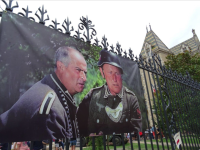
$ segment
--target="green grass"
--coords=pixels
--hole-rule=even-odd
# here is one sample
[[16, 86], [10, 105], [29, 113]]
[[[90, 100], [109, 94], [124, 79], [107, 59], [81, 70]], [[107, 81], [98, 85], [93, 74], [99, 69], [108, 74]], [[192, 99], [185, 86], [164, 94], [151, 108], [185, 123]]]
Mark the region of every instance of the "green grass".
[[[188, 145], [190, 141], [190, 145], [191, 143], [197, 143], [195, 144], [199, 143], [200, 143], [200, 139], [199, 139], [195, 137], [194, 136], [194, 140], [193, 137], [190, 137], [186, 138], [188, 137], [183, 137], [182, 140], [182, 142], [186, 143], [187, 142]], [[166, 139], [164, 138], [163, 137], [163, 142], [166, 142]], [[167, 138], [168, 143], [170, 143], [170, 139], [168, 138], [168, 140]], [[156, 142], [156, 140], [154, 139], [151, 140], [154, 142]], [[150, 143], [150, 140], [146, 140], [149, 141]], [[159, 138], [159, 140], [160, 140], [160, 139]], [[185, 141], [186, 139], [186, 142]], [[193, 145], [194, 145], [194, 144], [193, 144]]]
[[[125, 150], [131, 150], [131, 144], [129, 143], [128, 142], [125, 146]], [[139, 150], [138, 144], [137, 143], [133, 143], [133, 149], [135, 150]], [[146, 150], [145, 145], [145, 144], [140, 143], [141, 150]], [[119, 150], [123, 150], [123, 146], [116, 146], [116, 149]], [[152, 150], [151, 144], [147, 144], [147, 148], [148, 150]], [[92, 147], [87, 147], [85, 148], [83, 149], [85, 150], [92, 150]], [[109, 146], [109, 148], [110, 150], [114, 150], [114, 146]], [[156, 147], [158, 146], [154, 144], [153, 146], [155, 150], [159, 149]], [[160, 143], [159, 148], [160, 150], [163, 149], [162, 145]], [[167, 146], [165, 146], [164, 145], [164, 149], [167, 150]], [[168, 149], [171, 150], [171, 149], [172, 148]]]
[[[162, 147], [162, 143], [160, 141], [159, 143], [160, 139], [158, 141], [159, 149], [160, 150], [168, 150], [166, 142], [166, 140], [164, 137], [163, 141], [164, 147]], [[137, 141], [133, 141], [133, 149], [135, 150], [139, 150], [138, 143]], [[141, 150], [146, 150], [144, 142], [144, 140], [143, 140], [141, 141], [140, 142], [140, 146]], [[154, 150], [158, 150], [157, 143], [156, 145], [156, 140], [154, 139], [152, 139], [153, 145]], [[125, 146], [125, 150], [131, 150], [131, 144], [129, 143], [128, 142]], [[182, 140], [182, 141], [186, 139], [187, 141], [188, 147], [189, 145], [188, 141], [189, 139], [191, 144], [192, 142], [191, 138], [184, 137]], [[168, 137], [167, 142], [168, 140], [169, 150], [172, 150], [170, 140]], [[151, 144], [146, 144], [148, 150], [152, 150], [152, 148]], [[116, 149], [119, 150], [123, 150], [123, 146], [116, 146]], [[92, 147], [87, 147], [85, 148], [83, 149], [85, 150], [92, 150]], [[109, 148], [110, 150], [114, 150], [114, 146], [109, 146]], [[150, 140], [146, 140], [146, 142], [150, 143]], [[191, 150], [194, 148], [191, 148], [189, 149], [188, 150], [192, 149]], [[177, 147], [176, 150], [178, 150]], [[193, 145], [195, 146], [194, 143]], [[184, 142], [185, 144], [185, 141]], [[186, 144], [185, 145], [186, 147]]]

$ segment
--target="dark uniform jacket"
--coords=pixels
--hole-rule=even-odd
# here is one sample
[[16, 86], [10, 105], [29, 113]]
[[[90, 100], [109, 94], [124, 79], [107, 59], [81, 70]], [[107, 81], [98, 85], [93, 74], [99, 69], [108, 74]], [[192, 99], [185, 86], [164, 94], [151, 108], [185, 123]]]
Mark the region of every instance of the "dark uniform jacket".
[[111, 95], [107, 86], [108, 85], [104, 85], [101, 87], [99, 87], [95, 89], [92, 89], [85, 97], [82, 102], [79, 106], [77, 114], [77, 117], [79, 125], [80, 135], [89, 135], [90, 133], [94, 133], [99, 134], [100, 130], [101, 131], [105, 134], [121, 133], [125, 133], [135, 131], [140, 131], [142, 127], [142, 121], [140, 109], [138, 102], [138, 100], [134, 93], [125, 87], [123, 85], [121, 92], [115, 96]]
[[71, 138], [77, 136], [77, 129], [76, 118], [75, 116], [77, 108], [73, 99], [70, 95], [67, 90], [57, 77], [55, 73], [48, 75], [40, 81], [35, 84], [21, 96], [19, 100], [7, 111], [0, 115], [0, 142], [6, 142], [34, 140], [39, 140], [60, 138], [65, 137]]

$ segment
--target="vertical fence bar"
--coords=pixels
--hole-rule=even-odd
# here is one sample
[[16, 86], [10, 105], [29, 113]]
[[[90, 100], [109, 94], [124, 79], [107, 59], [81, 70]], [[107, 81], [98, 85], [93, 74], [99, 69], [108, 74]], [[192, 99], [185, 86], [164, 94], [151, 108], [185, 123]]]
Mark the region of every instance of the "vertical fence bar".
[[[191, 147], [190, 140], [189, 139], [187, 129], [188, 125], [187, 121], [186, 123], [184, 122], [183, 123], [183, 128], [185, 129], [188, 143], [189, 143], [189, 148], [192, 148], [194, 147]], [[183, 114], [182, 110], [183, 110], [181, 103], [182, 104], [180, 101], [181, 100], [185, 99], [184, 98], [182, 93], [181, 95], [179, 91], [178, 94], [180, 97], [180, 99], [178, 99], [179, 103], [179, 107], [182, 109], [180, 109], [181, 111], [181, 115], [180, 116], [184, 115]], [[181, 92], [183, 90], [180, 85], [182, 84], [178, 83], [178, 86]], [[184, 121], [183, 119], [185, 118], [182, 118], [183, 121]]]
[[103, 135], [103, 140], [104, 150], [106, 150], [106, 137], [104, 133]]
[[[167, 129], [169, 134], [169, 137], [172, 149], [173, 150], [175, 149], [173, 140], [174, 141], [172, 137], [172, 132], [177, 132], [177, 123], [181, 133], [181, 137], [183, 140], [184, 138], [187, 149], [188, 150], [188, 145], [187, 145], [189, 142], [189, 148], [192, 149], [199, 148], [199, 139], [196, 134], [200, 134], [199, 130], [196, 123], [200, 123], [199, 120], [200, 119], [196, 120], [196, 116], [200, 117], [197, 113], [193, 114], [193, 110], [197, 112], [199, 108], [194, 105], [193, 105], [196, 101], [195, 99], [190, 97], [190, 95], [189, 91], [191, 90], [191, 86], [192, 84], [196, 86], [198, 84], [193, 83], [191, 79], [191, 83], [187, 85], [182, 79], [180, 76], [180, 78], [173, 74], [170, 78], [165, 70], [165, 69], [162, 65], [160, 58], [156, 56], [152, 57], [154, 69], [149, 70], [149, 65], [144, 67], [142, 58], [138, 60], [140, 60], [138, 64], [140, 69], [143, 69], [144, 78], [147, 90], [147, 94], [149, 102], [152, 119], [154, 128], [155, 128], [153, 114], [151, 109], [152, 109], [149, 93], [148, 89], [148, 85], [146, 81], [146, 76], [144, 70], [147, 70], [149, 79], [149, 82], [151, 82], [151, 77], [149, 73], [150, 72], [152, 72], [153, 79], [154, 81], [154, 85], [156, 86], [154, 78], [154, 73], [155, 75], [155, 79], [157, 80], [158, 88], [160, 92], [161, 104], [157, 104], [160, 106], [158, 107], [163, 107], [163, 111], [161, 114], [161, 116], [163, 112], [164, 117], [161, 117], [162, 123], [164, 128], [162, 129], [165, 129], [163, 119], [165, 120]], [[174, 121], [174, 115], [178, 110], [179, 112], [179, 118], [178, 116], [179, 121]], [[157, 117], [158, 126], [160, 130], [160, 134], [163, 148], [164, 148], [164, 143], [163, 145], [161, 130], [159, 122]], [[185, 107], [182, 103], [183, 101], [186, 102], [190, 103], [187, 109]], [[165, 86], [161, 87], [161, 83], [159, 77], [162, 77]], [[184, 121], [185, 117], [183, 113], [184, 112], [190, 119]], [[178, 89], [177, 92], [171, 89], [170, 86], [171, 86], [170, 81], [172, 84], [172, 88]], [[164, 91], [167, 95], [166, 96], [161, 92], [163, 87], [164, 87]], [[152, 93], [153, 100], [154, 104], [156, 107], [155, 103], [154, 94]], [[167, 111], [171, 112], [173, 116], [169, 116]], [[169, 149], [167, 137], [165, 135], [167, 144], [168, 149]], [[159, 102], [158, 92], [156, 90], [156, 94]], [[158, 116], [157, 109], [155, 106], [156, 114], [156, 116]], [[159, 146], [157, 140], [157, 134], [156, 139], [158, 150]], [[183, 138], [182, 137], [185, 133], [185, 131], [187, 131], [185, 137]], [[172, 104], [175, 100], [177, 105]], [[194, 120], [194, 124], [192, 124], [191, 120], [191, 119]], [[139, 136], [138, 138], [138, 144], [140, 150], [139, 141]], [[185, 146], [183, 141], [183, 146], [184, 150], [185, 150]], [[184, 93], [180, 94], [182, 93], [179, 91], [184, 91]], [[173, 97], [176, 97], [173, 102]], [[165, 96], [168, 99], [164, 99]], [[152, 142], [151, 140], [151, 145], [153, 145]], [[153, 91], [151, 87], [151, 92]], [[187, 111], [185, 113], [184, 110], [186, 110]], [[168, 125], [172, 123], [170, 126]], [[188, 135], [188, 131], [190, 132]], [[145, 139], [145, 135], [144, 133], [144, 137]], [[171, 119], [168, 118], [171, 117]], [[154, 59], [156, 58], [157, 60]]]
[[[164, 78], [164, 86], [166, 87], [166, 91], [169, 92], [165, 94], [167, 94], [167, 97], [169, 102], [168, 107], [169, 105], [169, 109], [171, 109], [172, 116], [174, 116], [173, 110], [171, 105], [172, 105], [173, 102], [172, 101], [171, 97], [169, 96], [173, 93], [170, 93], [170, 88], [168, 82], [170, 81], [166, 78]], [[175, 123], [173, 119], [172, 122], [173, 120], [172, 125], [170, 126], [174, 125], [174, 129], [176, 133], [177, 132], [176, 123], [176, 121]], [[172, 144], [175, 144], [175, 140], [174, 143]], [[181, 148], [180, 148], [181, 150], [183, 149]], [[172, 128], [171, 130], [173, 130]]]
[[[155, 112], [156, 113], [157, 123], [158, 123], [158, 128], [161, 129], [161, 127], [158, 118], [157, 108], [155, 103], [154, 93], [152, 87], [151, 87], [151, 93], [152, 93], [153, 103], [154, 104]], [[151, 77], [154, 78], [153, 74], [150, 76], [150, 73], [148, 72], [149, 81], [151, 86], [152, 85], [152, 82], [151, 82]], [[161, 135], [161, 142], [162, 142], [162, 146], [164, 149], [163, 140]], [[155, 84], [155, 80], [153, 79], [154, 80], [154, 85], [157, 85]], [[151, 67], [151, 70], [153, 70], [152, 67]], [[159, 107], [161, 107], [159, 106]], [[151, 66], [151, 65], [150, 65]], [[156, 91], [157, 92], [157, 91]], [[159, 101], [159, 100], [158, 100]]]
[[65, 142], [66, 150], [69, 150], [69, 139], [67, 138], [65, 138], [66, 144]]
[[[160, 92], [161, 99], [163, 108], [164, 110], [164, 114], [168, 129], [169, 135], [172, 135], [171, 134], [171, 130], [170, 132], [169, 126], [169, 122], [167, 116], [167, 114], [165, 110], [165, 106], [163, 97], [162, 92]], [[160, 81], [159, 80], [158, 73], [156, 73], [156, 77], [158, 85], [159, 91], [161, 91], [161, 88]], [[174, 150], [172, 139], [172, 137], [170, 136], [170, 139], [172, 150]], [[154, 56], [153, 57], [152, 55], [153, 59], [154, 68], [156, 68], [156, 66]], [[161, 63], [160, 64], [161, 66]]]
[[[148, 100], [150, 108], [151, 115], [153, 123], [154, 130], [155, 128], [156, 130], [155, 126], [155, 123], [152, 111], [152, 108], [150, 98], [148, 87], [148, 84], [147, 84], [145, 71], [143, 69], [143, 73], [145, 81], [146, 88], [147, 92]], [[156, 136], [156, 142], [158, 150], [159, 150], [158, 140], [157, 137], [157, 133]], [[152, 145], [152, 150], [154, 149]]]
[[[198, 94], [195, 94], [196, 92], [194, 92], [196, 89], [193, 89], [193, 91], [190, 92], [191, 93], [191, 96], [189, 98], [190, 99], [191, 97], [193, 97], [192, 99], [193, 101], [191, 102], [193, 104], [194, 108], [192, 108], [192, 110], [191, 110], [194, 115], [193, 115], [195, 118], [193, 118], [195, 120], [195, 122], [198, 122], [198, 124], [200, 124], [199, 119], [200, 118], [199, 113], [195, 113], [199, 111], [199, 104], [198, 104], [199, 98], [197, 96], [198, 96]], [[195, 137], [196, 137], [196, 142], [199, 150], [200, 149], [199, 147], [199, 137], [198, 137], [198, 134], [199, 134], [199, 129], [198, 126], [194, 125], [195, 126]], [[194, 97], [194, 94], [195, 94], [195, 97]], [[192, 90], [192, 88], [190, 88]], [[200, 93], [200, 91], [198, 91]], [[194, 94], [192, 94], [193, 92]], [[197, 97], [197, 98], [196, 97]], [[193, 111], [192, 110], [193, 110]]]
[[8, 149], [6, 150], [11, 150], [12, 142], [8, 142]]
[[177, 107], [179, 108], [177, 108], [179, 111], [179, 116], [180, 120], [179, 118], [180, 122], [181, 125], [180, 126], [183, 131], [184, 138], [187, 150], [188, 150], [188, 144], [186, 139], [187, 133], [184, 132], [184, 123], [182, 118], [182, 114], [181, 116], [182, 112], [179, 100], [181, 98], [179, 94], [178, 95], [179, 92], [178, 83], [175, 82], [175, 85], [177, 89], [176, 93], [177, 91], [176, 98], [178, 102], [177, 101], [178, 106]]
[[[194, 120], [194, 122], [198, 121], [197, 113], [196, 112], [200, 111], [196, 108], [198, 108], [198, 106], [194, 105], [195, 101], [194, 98], [196, 97], [190, 98], [195, 95], [192, 95], [192, 88], [189, 88], [185, 85], [184, 84], [185, 87], [188, 91], [187, 98], [188, 96], [189, 102], [190, 102], [192, 106], [188, 106], [191, 108], [189, 112], [188, 111], [190, 117], [190, 115], [190, 113], [194, 113], [192, 114], [191, 115], [192, 115], [191, 118], [194, 118], [191, 120]], [[192, 136], [195, 143], [195, 147], [199, 146], [198, 147], [198, 149], [200, 149], [198, 141], [199, 141], [196, 133], [200, 132], [197, 130], [199, 130], [198, 127], [197, 128], [195, 124], [193, 125], [192, 123], [192, 127], [195, 131], [195, 133], [192, 132]], [[194, 109], [195, 111], [195, 112], [193, 111]], [[195, 135], [195, 139], [194, 137]]]
[[52, 150], [52, 139], [50, 139], [49, 142], [49, 150]]
[[[187, 88], [185, 88], [185, 85], [182, 85], [182, 89], [184, 89], [186, 91], [184, 92], [184, 96], [185, 98], [183, 99], [185, 103], [186, 102], [185, 99], [187, 99], [188, 102], [190, 102], [189, 98], [188, 98], [188, 94], [187, 95], [188, 91]], [[190, 140], [192, 142], [192, 146], [194, 150], [196, 148], [196, 143], [195, 144], [194, 137], [193, 137], [193, 134], [192, 135], [190, 134]], [[193, 126], [190, 121], [188, 121], [189, 122], [188, 129], [190, 133], [190, 129], [192, 127], [193, 128]], [[190, 112], [188, 112], [188, 116], [189, 116], [189, 118], [192, 118], [192, 116], [190, 116]], [[190, 105], [188, 104], [188, 107], [189, 109], [191, 108]], [[193, 143], [194, 143], [194, 146]], [[194, 147], [195, 146], [195, 147]]]
[[116, 150], [116, 145], [115, 138], [115, 134], [113, 134], [113, 142], [114, 150]]
[[82, 137], [80, 137], [80, 150], [82, 150], [82, 149], [83, 143], [82, 145], [83, 141]]
[[[196, 94], [194, 99], [193, 100], [192, 105], [193, 103], [194, 108], [192, 112], [193, 113], [195, 118], [195, 122], [196, 124], [194, 125], [196, 130], [195, 129], [195, 133], [194, 133], [196, 138], [196, 142], [198, 147], [198, 149], [200, 149], [199, 146], [199, 139], [198, 135], [199, 133], [199, 129], [197, 125], [198, 121], [199, 123], [199, 117], [198, 113], [195, 113], [199, 111], [199, 105], [198, 107], [199, 104], [198, 103], [199, 99], [195, 97], [199, 96]], [[193, 91], [195, 91], [195, 90], [194, 88], [192, 92], [191, 90], [191, 98], [193, 95], [192, 93], [197, 93]], [[200, 91], [198, 91], [199, 92], [200, 94]]]
[[135, 150], [133, 148], [132, 135], [133, 134], [129, 133], [130, 134], [130, 138], [131, 150]]
[[[189, 135], [190, 131], [190, 126], [191, 122], [187, 120], [186, 123], [187, 130], [189, 131], [188, 136], [189, 136], [188, 140], [190, 141], [188, 142], [191, 142], [192, 149], [196, 149], [195, 148], [194, 144], [196, 143], [193, 143], [192, 137], [190, 133]], [[186, 102], [185, 101], [185, 98], [187, 98], [186, 93], [187, 91], [185, 89], [183, 84], [181, 83], [180, 82], [181, 88], [181, 90], [186, 92], [183, 92], [182, 98], [183, 97], [182, 101]], [[184, 112], [184, 109], [183, 110]], [[189, 115], [189, 114], [188, 113], [188, 115]]]
[[33, 150], [33, 141], [31, 141], [30, 146], [30, 150]]
[[[149, 123], [150, 124], [149, 122], [149, 118], [148, 117], [146, 103], [145, 105], [145, 110], [147, 111], [145, 111], [147, 122], [148, 130], [150, 127]], [[150, 139], [152, 150], [154, 150], [153, 143], [152, 142], [152, 138], [150, 138]], [[144, 67], [143, 66], [139, 66], [140, 70], [141, 68], [143, 72], [144, 71]]]
[[[173, 104], [176, 102], [176, 96], [175, 98], [174, 93], [176, 93], [176, 89], [174, 89], [174, 86], [170, 87], [172, 88], [169, 87], [168, 89], [169, 89], [170, 96], [171, 94], [171, 99], [172, 99], [175, 101], [171, 102], [172, 103], [172, 107], [176, 110], [178, 110], [177, 107], [178, 106]], [[179, 128], [181, 139], [184, 139], [182, 137], [182, 133], [179, 123], [178, 119], [176, 122], [177, 122]], [[173, 82], [174, 81], [168, 80], [170, 84], [168, 84], [168, 86], [171, 85], [174, 85]], [[183, 149], [185, 150], [184, 141], [183, 143]], [[175, 125], [176, 127], [176, 124]]]
[[139, 132], [138, 130], [137, 135], [138, 145], [138, 149], [141, 150], [140, 141], [140, 137]]
[[143, 132], [144, 141], [145, 145], [145, 149], [148, 150], [147, 148], [146, 137], [145, 132]]
[[[152, 74], [153, 80], [155, 87], [156, 91], [156, 95], [158, 102], [158, 108], [160, 111], [161, 112], [161, 108], [162, 106], [159, 101], [159, 98], [157, 88], [155, 79], [156, 77], [154, 76], [156, 76], [153, 72]], [[159, 114], [161, 115], [160, 118], [161, 116], [161, 120], [163, 127], [163, 129], [165, 129], [164, 125], [164, 121], [163, 118], [164, 118], [162, 113]], [[154, 105], [157, 113], [157, 106], [156, 105], [154, 95], [153, 97]], [[167, 145], [168, 150], [169, 148], [168, 142], [168, 138], [166, 135], [165, 138]], [[164, 145], [162, 141], [162, 145], [164, 149]], [[153, 68], [152, 69], [153, 71]], [[157, 119], [158, 121], [158, 118]]]
[[[180, 114], [179, 112], [181, 122], [180, 122], [182, 125], [183, 133], [185, 129], [185, 123], [183, 122], [182, 113], [183, 115], [181, 104], [180, 106], [180, 101], [179, 100], [183, 98], [180, 96], [179, 89], [180, 91], [179, 85], [176, 81], [175, 84], [178, 90], [177, 89], [177, 94], [178, 98], [177, 96], [179, 111], [180, 109]], [[187, 149], [188, 150], [188, 145], [186, 144], [188, 144], [185, 135], [184, 137]], [[188, 140], [188, 136], [186, 132], [186, 134]], [[190, 144], [189, 142], [189, 146], [190, 148]]]
[[[187, 139], [192, 142], [192, 146], [194, 150], [194, 147], [191, 135], [189, 135], [190, 137], [190, 139]], [[183, 94], [184, 97], [183, 98], [184, 102], [186, 97], [187, 98], [186, 92], [183, 92], [184, 96]], [[185, 85], [181, 84], [181, 90], [184, 91], [186, 89], [182, 87], [185, 87], [183, 86]], [[190, 121], [186, 121], [189, 122], [189, 126], [191, 123]], [[187, 128], [191, 128], [189, 127], [191, 126], [188, 127], [188, 122], [187, 124]], [[196, 148], [196, 143], [194, 143], [195, 145]], [[190, 107], [189, 105], [188, 107]], [[188, 115], [189, 115], [189, 114], [188, 113]]]
[[125, 150], [124, 137], [124, 133], [121, 133], [122, 140], [123, 150]]
[[95, 138], [96, 137], [92, 136], [92, 150], [95, 150]]

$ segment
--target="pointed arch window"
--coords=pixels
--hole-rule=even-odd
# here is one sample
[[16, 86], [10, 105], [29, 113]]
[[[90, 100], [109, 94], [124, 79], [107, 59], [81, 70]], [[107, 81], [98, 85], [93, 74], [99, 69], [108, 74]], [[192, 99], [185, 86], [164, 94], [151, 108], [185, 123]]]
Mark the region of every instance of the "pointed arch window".
[[190, 51], [190, 47], [186, 44], [182, 44], [181, 47], [181, 52], [184, 53], [186, 51]]
[[144, 47], [146, 55], [148, 58], [151, 57], [152, 49], [151, 50], [151, 45], [150, 44], [146, 42]]

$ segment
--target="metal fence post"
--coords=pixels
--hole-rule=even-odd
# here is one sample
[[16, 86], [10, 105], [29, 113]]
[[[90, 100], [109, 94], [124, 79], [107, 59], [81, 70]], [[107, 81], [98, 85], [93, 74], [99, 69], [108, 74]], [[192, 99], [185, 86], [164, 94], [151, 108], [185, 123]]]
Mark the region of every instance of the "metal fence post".
[[12, 142], [9, 142], [8, 145], [8, 149], [6, 150], [11, 150]]
[[106, 137], [104, 133], [103, 135], [103, 140], [104, 150], [106, 150]]
[[64, 139], [66, 140], [65, 147], [66, 145], [66, 150], [69, 150], [69, 139], [68, 138]]
[[92, 136], [92, 150], [95, 150], [95, 138], [96, 137]]
[[33, 150], [33, 141], [31, 141], [30, 146], [30, 150]]
[[50, 139], [49, 142], [49, 150], [52, 150], [52, 146], [53, 142], [52, 144], [52, 139]]

